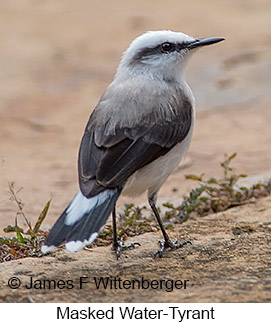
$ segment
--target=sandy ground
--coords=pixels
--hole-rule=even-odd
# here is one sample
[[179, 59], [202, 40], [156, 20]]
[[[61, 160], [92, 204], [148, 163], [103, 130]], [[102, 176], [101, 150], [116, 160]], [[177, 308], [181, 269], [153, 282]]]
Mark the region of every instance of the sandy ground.
[[[222, 214], [216, 214], [175, 226], [169, 233], [173, 236], [177, 236], [181, 239], [190, 239], [194, 244], [177, 251], [168, 252], [162, 259], [152, 259], [152, 253], [157, 247], [156, 240], [160, 239], [160, 234], [145, 234], [135, 238], [142, 246], [133, 250], [126, 251], [117, 262], [109, 247], [101, 247], [71, 255], [64, 251], [39, 259], [27, 259], [1, 264], [1, 283], [2, 287], [0, 300], [10, 302], [113, 302], [176, 302], [271, 302], [271, 230], [270, 213], [271, 199], [267, 198], [250, 206], [233, 209]], [[96, 287], [95, 282], [100, 277], [123, 280], [144, 279], [149, 281], [158, 280], [187, 281], [187, 287], [182, 289], [174, 288], [171, 292], [169, 283], [157, 289], [152, 288], [142, 289], [135, 288], [126, 289], [121, 286], [105, 289]], [[20, 289], [12, 290], [6, 286], [7, 282], [12, 277], [18, 277], [21, 281]], [[43, 289], [42, 280], [63, 281], [60, 288], [54, 286], [52, 282], [49, 290], [48, 281]], [[25, 286], [30, 286], [31, 276], [35, 287], [29, 289]], [[80, 289], [80, 276], [83, 283]]]
[[[226, 153], [239, 152], [233, 165], [236, 171], [254, 176], [270, 177], [271, 166], [270, 53], [270, 2], [266, 0], [228, 1], [154, 1], [71, 1], [43, 1], [23, 0], [10, 2], [6, 0], [0, 3], [0, 38], [3, 45], [0, 54], [0, 192], [0, 228], [13, 224], [17, 209], [9, 199], [8, 182], [14, 182], [18, 189], [22, 187], [19, 196], [25, 204], [24, 211], [33, 223], [49, 198], [53, 197], [51, 209], [43, 227], [49, 228], [77, 190], [76, 162], [78, 147], [86, 121], [103, 91], [112, 79], [122, 53], [134, 37], [147, 30], [158, 29], [171, 29], [185, 32], [198, 37], [211, 36], [223, 36], [227, 41], [196, 53], [187, 70], [187, 77], [196, 97], [198, 110], [196, 128], [186, 162], [175, 171], [160, 191], [159, 203], [167, 201], [177, 203], [194, 184], [184, 179], [185, 174], [204, 173], [208, 176], [222, 176], [220, 163]], [[160, 234], [146, 234], [138, 237], [142, 247], [126, 252], [120, 261], [116, 261], [109, 247], [101, 247], [71, 255], [61, 251], [55, 255], [36, 259], [25, 259], [0, 265], [1, 301], [17, 302], [28, 301], [69, 301], [110, 302], [114, 296], [114, 301], [157, 302], [186, 302], [209, 301], [234, 302], [271, 301], [270, 248], [270, 197], [255, 204], [234, 209], [224, 213], [190, 221], [171, 230], [170, 236], [193, 240], [193, 245], [167, 254], [164, 259], [153, 260], [149, 254], [156, 249]], [[169, 292], [162, 290], [115, 290], [105, 291], [97, 290], [93, 284], [93, 277], [117, 276], [126, 279], [139, 278], [144, 274], [145, 279], [189, 279], [188, 289]], [[77, 285], [73, 289], [53, 290], [28, 290], [22, 287], [12, 291], [7, 287], [7, 279], [17, 275], [25, 284], [31, 275], [36, 279], [71, 279], [77, 282], [80, 276], [88, 276], [91, 282], [88, 289], [78, 290]], [[118, 204], [120, 210], [125, 202], [146, 203], [145, 195], [132, 200], [121, 197]]]

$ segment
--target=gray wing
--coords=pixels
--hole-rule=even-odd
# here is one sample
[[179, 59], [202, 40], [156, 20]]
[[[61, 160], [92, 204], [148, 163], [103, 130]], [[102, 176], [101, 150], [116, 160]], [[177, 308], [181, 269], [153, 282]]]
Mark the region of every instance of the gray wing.
[[133, 127], [116, 127], [114, 134], [106, 134], [105, 126], [99, 126], [98, 127], [92, 114], [90, 118], [80, 145], [78, 164], [80, 189], [85, 196], [90, 197], [108, 188], [121, 188], [127, 180], [134, 172], [150, 163], [159, 157], [165, 154], [178, 143], [182, 141], [186, 136], [191, 126], [192, 118], [192, 105], [187, 101], [185, 108], [170, 120], [161, 120], [147, 124], [143, 122]]

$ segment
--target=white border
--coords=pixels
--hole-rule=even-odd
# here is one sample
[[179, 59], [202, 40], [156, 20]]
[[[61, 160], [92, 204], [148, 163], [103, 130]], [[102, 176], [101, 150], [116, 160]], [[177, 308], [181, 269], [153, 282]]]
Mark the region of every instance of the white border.
[[[215, 303], [148, 303], [144, 304], [140, 303], [86, 303], [56, 303], [50, 304], [38, 303], [24, 304], [18, 303], [12, 304], [0, 303], [1, 318], [1, 322], [25, 322], [29, 323], [46, 322], [73, 322], [77, 321], [84, 322], [134, 322], [142, 321], [139, 319], [130, 319], [126, 316], [125, 320], [121, 318], [120, 308], [124, 309], [127, 307], [143, 311], [153, 311], [151, 316], [155, 316], [155, 311], [162, 313], [168, 313], [168, 315], [163, 315], [159, 318], [143, 318], [143, 322], [196, 322], [243, 323], [253, 323], [257, 322], [266, 323], [271, 323], [271, 305], [267, 303], [266, 304], [258, 303], [225, 303], [227, 304]], [[111, 311], [113, 306], [114, 319], [99, 318], [74, 319], [57, 319], [57, 308], [61, 308], [63, 313], [68, 306], [70, 311], [87, 311], [89, 307], [93, 310], [98, 311]], [[212, 307], [214, 318], [198, 319], [191, 317], [192, 313], [198, 313], [194, 311], [210, 310]], [[182, 321], [180, 317], [176, 314], [174, 318], [172, 312], [172, 307], [177, 307], [182, 313], [189, 313], [183, 311], [191, 311], [188, 319], [186, 314]]]

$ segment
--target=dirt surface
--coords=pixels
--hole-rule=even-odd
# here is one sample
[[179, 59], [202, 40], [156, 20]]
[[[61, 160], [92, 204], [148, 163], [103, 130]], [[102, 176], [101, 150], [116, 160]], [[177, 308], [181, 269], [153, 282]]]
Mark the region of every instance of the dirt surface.
[[[184, 180], [184, 174], [204, 173], [208, 176], [222, 176], [222, 171], [219, 162], [223, 160], [225, 153], [239, 152], [233, 164], [236, 172], [249, 174], [251, 180], [270, 177], [271, 151], [270, 33], [271, 5], [268, 0], [220, 1], [209, 0], [202, 2], [192, 0], [187, 3], [176, 1], [90, 1], [59, 1], [7, 0], [0, 3], [0, 37], [3, 45], [0, 52], [0, 191], [0, 229], [13, 223], [18, 209], [9, 199], [8, 182], [14, 182], [17, 189], [24, 187], [18, 194], [25, 204], [24, 211], [33, 223], [49, 198], [53, 197], [51, 208], [43, 227], [49, 229], [77, 190], [76, 162], [78, 147], [88, 116], [113, 76], [121, 55], [133, 38], [146, 30], [169, 29], [185, 32], [197, 37], [222, 36], [226, 38], [226, 42], [199, 51], [192, 59], [187, 70], [187, 78], [195, 95], [198, 109], [196, 127], [191, 146], [186, 160], [172, 175], [160, 191], [159, 202], [178, 203], [195, 183]], [[26, 259], [0, 264], [0, 301], [5, 302], [111, 302], [194, 302], [271, 302], [270, 212], [271, 200], [266, 198], [249, 205], [218, 214], [192, 220], [169, 231], [170, 236], [190, 240], [194, 243], [176, 251], [168, 252], [163, 259], [152, 260], [151, 253], [156, 250], [160, 233], [149, 233], [135, 238], [142, 246], [124, 253], [118, 263], [108, 246], [72, 254], [61, 251], [47, 257]], [[93, 278], [108, 276], [130, 279], [189, 280], [187, 288], [168, 292], [164, 289], [130, 290], [96, 290]], [[31, 276], [35, 279], [74, 280], [74, 287], [70, 289], [24, 289]], [[22, 284], [18, 290], [11, 290], [7, 285], [8, 279], [14, 276], [20, 277]], [[120, 210], [125, 202], [146, 203], [145, 195], [132, 200], [121, 197], [118, 203]], [[78, 279], [86, 275], [90, 282], [78, 290]]]
[[[177, 236], [181, 239], [189, 239], [194, 243], [179, 250], [166, 253], [162, 259], [152, 259], [152, 253], [157, 247], [156, 241], [160, 238], [160, 234], [145, 234], [135, 238], [139, 242], [143, 245], [135, 249], [123, 252], [121, 259], [117, 262], [109, 247], [101, 247], [71, 255], [64, 251], [60, 251], [53, 255], [37, 259], [27, 259], [10, 262], [1, 265], [1, 301], [14, 302], [110, 302], [182, 302], [271, 302], [271, 227], [270, 216], [271, 198], [267, 198], [247, 207], [239, 207], [227, 212], [189, 221], [182, 225], [177, 225], [170, 233], [171, 237]], [[137, 284], [134, 289], [125, 289], [122, 285], [105, 289], [96, 287], [94, 279], [105, 278], [126, 280], [143, 279], [148, 281], [161, 280], [186, 281], [186, 288], [179, 289], [181, 285], [171, 291], [170, 283], [159, 288], [138, 289]], [[12, 290], [6, 286], [7, 282], [12, 277], [18, 277], [22, 284], [19, 289]], [[53, 282], [61, 281], [61, 288], [53, 287]], [[30, 286], [30, 277], [34, 280], [33, 288], [29, 289], [24, 285]], [[44, 280], [52, 280], [50, 290], [47, 283], [40, 283]], [[80, 276], [83, 283], [80, 290]], [[132, 238], [126, 242], [133, 242]]]

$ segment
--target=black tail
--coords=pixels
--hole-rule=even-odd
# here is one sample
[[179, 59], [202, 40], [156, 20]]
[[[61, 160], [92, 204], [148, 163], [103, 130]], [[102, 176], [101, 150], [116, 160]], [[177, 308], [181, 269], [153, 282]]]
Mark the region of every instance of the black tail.
[[50, 232], [44, 244], [40, 250], [44, 253], [48, 253], [56, 249], [57, 246], [64, 241], [66, 241], [66, 248], [71, 252], [80, 250], [95, 240], [99, 232], [111, 213], [119, 196], [121, 191], [117, 189], [108, 189], [90, 198], [87, 198], [79, 191], [65, 210], [56, 222]]

